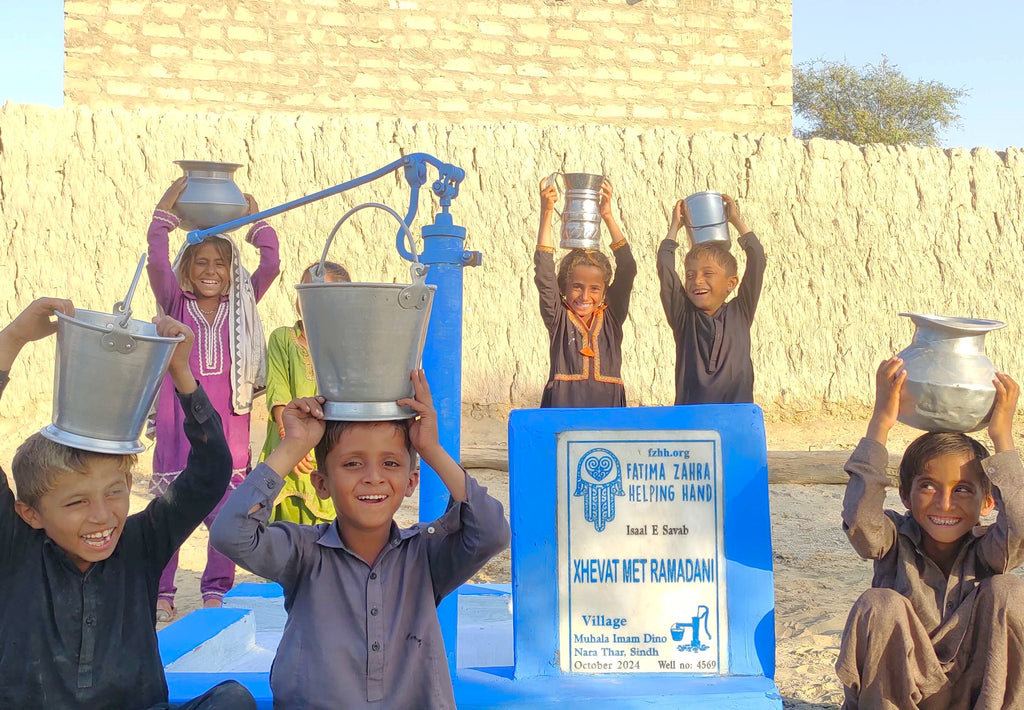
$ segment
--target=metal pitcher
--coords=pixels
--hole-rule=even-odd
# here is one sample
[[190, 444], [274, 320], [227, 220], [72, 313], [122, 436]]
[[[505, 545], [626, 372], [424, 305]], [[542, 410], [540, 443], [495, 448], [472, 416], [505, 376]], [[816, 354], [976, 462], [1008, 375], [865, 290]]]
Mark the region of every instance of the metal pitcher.
[[168, 368], [174, 349], [185, 336], [169, 337], [158, 336], [153, 323], [131, 319], [130, 303], [144, 263], [143, 255], [126, 300], [115, 305], [113, 314], [76, 309], [74, 318], [58, 312], [52, 423], [40, 431], [49, 440], [78, 449], [109, 454], [137, 454], [145, 449], [139, 437]]
[[243, 194], [233, 180], [233, 173], [242, 165], [233, 163], [179, 160], [174, 162], [181, 167], [187, 180], [186, 188], [175, 204], [172, 210], [181, 220], [181, 227], [186, 230], [207, 229], [240, 218], [248, 212], [248, 204]]
[[994, 379], [996, 370], [984, 350], [985, 333], [1005, 327], [1005, 322], [908, 313], [900, 313], [912, 320], [916, 327], [912, 343], [897, 355], [903, 359], [907, 376], [902, 389], [898, 420], [910, 426], [932, 432], [970, 432], [982, 428], [989, 420], [995, 397]]
[[[329, 236], [318, 265], [312, 269], [312, 283], [296, 285], [311, 359], [319, 393], [327, 400], [323, 407], [325, 418], [331, 420], [374, 421], [410, 418], [416, 415], [413, 409], [396, 405], [396, 400], [415, 395], [409, 373], [420, 366], [435, 288], [425, 283], [428, 267], [419, 262], [412, 233], [397, 212], [383, 204], [365, 203], [352, 208], [338, 222]], [[414, 259], [411, 284], [347, 283], [326, 283], [323, 265], [333, 239], [344, 222], [355, 212], [371, 207], [383, 209], [399, 221], [409, 242]]]
[[690, 222], [689, 226], [694, 244], [709, 242], [721, 242], [727, 249], [731, 244], [726, 207], [721, 194], [713, 191], [706, 191], [693, 194], [684, 199], [689, 213]]
[[600, 231], [602, 220], [600, 213], [600, 187], [605, 178], [601, 175], [582, 173], [554, 173], [547, 178], [548, 184], [557, 186], [557, 179], [561, 177], [564, 187], [565, 200], [561, 218], [560, 247], [564, 249], [589, 249], [596, 250], [600, 248]]

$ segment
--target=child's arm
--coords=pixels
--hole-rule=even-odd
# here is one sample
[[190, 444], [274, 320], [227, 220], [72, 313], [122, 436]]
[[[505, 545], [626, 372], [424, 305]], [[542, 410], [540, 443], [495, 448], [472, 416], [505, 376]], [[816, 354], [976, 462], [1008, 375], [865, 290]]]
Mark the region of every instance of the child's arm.
[[500, 503], [491, 497], [447, 452], [439, 443], [438, 420], [424, 371], [418, 369], [412, 373], [415, 397], [399, 400], [397, 404], [412, 407], [419, 416], [410, 428], [411, 442], [425, 463], [436, 472], [449, 491], [451, 499], [447, 512], [427, 529], [434, 537], [428, 541], [428, 553], [435, 598], [437, 602], [467, 580], [493, 556], [508, 546], [511, 534]]
[[996, 396], [988, 429], [995, 451], [994, 455], [982, 461], [982, 466], [992, 483], [992, 494], [998, 514], [996, 522], [986, 530], [980, 542], [980, 553], [987, 564], [996, 573], [1008, 572], [1024, 563], [1024, 467], [1014, 445], [1012, 426], [1013, 418], [1016, 413], [1019, 391], [1019, 385], [1005, 373], [997, 373], [997, 379], [993, 381], [996, 389]]
[[[260, 249], [260, 261], [258, 266], [251, 276], [250, 281], [253, 287], [256, 301], [260, 300], [280, 273], [279, 243], [277, 233], [266, 221], [260, 220], [252, 225], [246, 235], [246, 241]], [[247, 215], [252, 215], [259, 211], [258, 205], [252, 195], [245, 194], [248, 205]]]
[[682, 322], [687, 301], [683, 286], [675, 267], [675, 253], [680, 244], [676, 241], [678, 233], [684, 222], [685, 204], [683, 200], [679, 200], [674, 207], [666, 237], [661, 243], [658, 249], [656, 263], [658, 276], [660, 284], [660, 298], [668, 321], [674, 332]]
[[556, 316], [560, 307], [560, 298], [554, 266], [554, 252], [551, 222], [557, 197], [557, 188], [553, 185], [547, 185], [547, 179], [541, 181], [540, 189], [541, 203], [541, 211], [537, 242], [534, 257], [535, 265], [535, 281], [540, 297], [540, 311], [544, 324], [550, 333], [554, 327]]
[[614, 280], [609, 287], [606, 298], [610, 310], [615, 316], [619, 323], [623, 323], [627, 318], [631, 294], [637, 270], [636, 263], [629, 246], [614, 218], [611, 207], [612, 199], [612, 185], [606, 180], [601, 184], [600, 214], [609, 231], [612, 242], [611, 247], [616, 264]]
[[[9, 380], [9, 373], [22, 348], [29, 342], [45, 338], [56, 331], [57, 323], [49, 319], [58, 311], [70, 316], [75, 314], [74, 306], [70, 300], [53, 298], [39, 298], [34, 301], [6, 327], [0, 331], [0, 398]], [[17, 541], [17, 535], [27, 529], [15, 511], [15, 495], [11, 489], [5, 472], [0, 467], [0, 559], [5, 564], [12, 558], [16, 559], [21, 547]]]
[[220, 418], [204, 391], [197, 383], [189, 367], [189, 356], [195, 337], [188, 327], [168, 316], [155, 319], [158, 334], [164, 337], [186, 336], [176, 347], [168, 370], [184, 415], [183, 430], [190, 444], [186, 467], [172, 484], [165, 495], [154, 499], [139, 516], [132, 516], [133, 524], [139, 525], [144, 545], [151, 555], [154, 573], [158, 575], [170, 557], [222, 498], [231, 478], [232, 461]]
[[185, 176], [177, 179], [166, 191], [156, 206], [147, 234], [148, 248], [147, 268], [150, 284], [158, 304], [167, 313], [171, 312], [175, 302], [183, 298], [180, 286], [172, 268], [169, 252], [169, 233], [179, 226], [180, 220], [170, 211], [187, 186]]
[[766, 257], [763, 247], [757, 237], [745, 222], [734, 199], [727, 195], [722, 195], [730, 224], [741, 234], [737, 242], [746, 254], [746, 264], [743, 276], [738, 289], [736, 299], [741, 306], [749, 321], [753, 321], [763, 284], [763, 279], [766, 266]]
[[301, 563], [302, 547], [299, 537], [308, 526], [282, 525], [267, 526], [274, 502], [283, 487], [285, 478], [316, 444], [323, 435], [325, 427], [322, 408], [323, 396], [293, 399], [285, 408], [282, 415], [286, 436], [264, 462], [256, 467], [225, 503], [210, 529], [210, 542], [220, 552], [249, 571], [289, 586], [297, 574]]
[[849, 479], [844, 496], [843, 515], [843, 528], [855, 549], [864, 559], [881, 559], [895, 544], [897, 532], [895, 524], [884, 512], [885, 493], [888, 480], [885, 472], [888, 459], [886, 445], [888, 433], [897, 421], [901, 389], [906, 376], [902, 359], [895, 357], [881, 363], [876, 373], [876, 395], [874, 409], [866, 434], [852, 454], [845, 467]]

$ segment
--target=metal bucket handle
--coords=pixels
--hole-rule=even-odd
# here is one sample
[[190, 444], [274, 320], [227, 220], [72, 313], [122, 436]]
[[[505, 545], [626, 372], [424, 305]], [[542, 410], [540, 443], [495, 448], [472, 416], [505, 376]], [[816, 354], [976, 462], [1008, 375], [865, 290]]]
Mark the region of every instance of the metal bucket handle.
[[389, 206], [379, 203], [368, 202], [353, 207], [341, 217], [329, 235], [320, 259], [310, 270], [312, 283], [324, 283], [326, 278], [326, 269], [324, 265], [330, 247], [336, 234], [349, 217], [357, 212], [367, 208], [379, 208], [393, 216], [399, 223], [408, 240], [413, 259], [410, 269], [412, 284], [400, 292], [398, 302], [401, 308], [423, 310], [430, 302], [430, 290], [425, 282], [429, 267], [420, 263], [414, 238], [408, 226], [399, 214]]
[[[556, 171], [545, 178], [545, 183], [544, 188], [547, 189], [548, 187], [555, 186], [559, 193], [560, 198], [566, 191], [564, 183], [564, 172], [560, 171]], [[611, 180], [602, 174], [602, 181], [607, 181], [611, 187], [612, 185]], [[556, 207], [554, 210], [560, 220], [562, 216], [560, 211]], [[562, 186], [559, 191], [558, 178], [562, 178]]]
[[[131, 303], [146, 260], [146, 254], [142, 253], [138, 265], [126, 297], [114, 305], [113, 316], [121, 316], [117, 323], [105, 327], [105, 334], [101, 339], [101, 346], [108, 351], [114, 351], [126, 354], [133, 352], [136, 346], [135, 337], [130, 334], [128, 327], [132, 314]], [[179, 341], [185, 337], [181, 336]]]
[[84, 321], [57, 311], [55, 315], [58, 320], [64, 320], [75, 325], [101, 334], [100, 346], [106, 350], [119, 352], [123, 354], [131, 354], [136, 348], [137, 341], [152, 342], [181, 342], [186, 338], [183, 333], [172, 337], [165, 336], [131, 335], [126, 328], [120, 328], [118, 324], [109, 324], [102, 326]]

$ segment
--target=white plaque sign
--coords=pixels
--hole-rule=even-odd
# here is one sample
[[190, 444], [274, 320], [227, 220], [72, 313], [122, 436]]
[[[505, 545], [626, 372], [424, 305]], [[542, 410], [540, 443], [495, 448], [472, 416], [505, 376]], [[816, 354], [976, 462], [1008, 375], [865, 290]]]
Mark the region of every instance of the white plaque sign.
[[571, 431], [558, 435], [558, 528], [560, 643], [561, 670], [580, 673], [675, 673], [718, 674], [727, 673], [728, 644], [722, 502], [723, 496], [720, 436], [715, 431]]

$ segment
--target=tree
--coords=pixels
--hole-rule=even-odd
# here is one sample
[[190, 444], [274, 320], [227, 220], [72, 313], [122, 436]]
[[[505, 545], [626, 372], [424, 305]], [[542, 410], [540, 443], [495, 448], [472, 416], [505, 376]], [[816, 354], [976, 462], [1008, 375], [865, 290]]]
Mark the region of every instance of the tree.
[[809, 123], [807, 129], [794, 129], [795, 136], [805, 139], [815, 137], [847, 141], [858, 144], [875, 143], [895, 144], [908, 143], [937, 147], [939, 131], [957, 123], [960, 117], [957, 111], [960, 99], [968, 94], [966, 90], [948, 86], [936, 81], [910, 80], [883, 56], [879, 63], [856, 68], [848, 63], [818, 59], [798, 64], [793, 71], [793, 102], [795, 114]]

